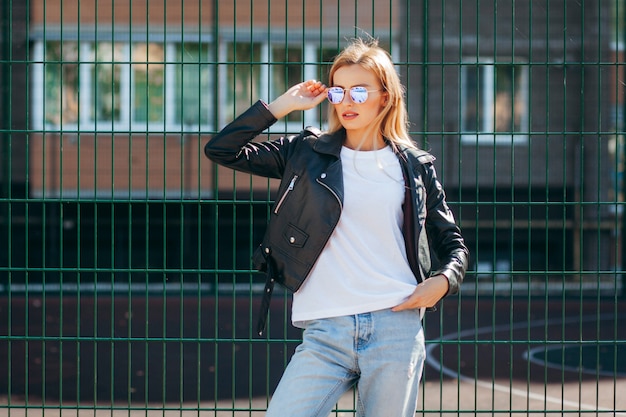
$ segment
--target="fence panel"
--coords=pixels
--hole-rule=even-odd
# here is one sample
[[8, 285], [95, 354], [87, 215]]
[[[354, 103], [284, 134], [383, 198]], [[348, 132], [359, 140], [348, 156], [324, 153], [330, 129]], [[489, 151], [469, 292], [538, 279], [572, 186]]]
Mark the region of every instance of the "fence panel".
[[[352, 37], [373, 36], [391, 53], [404, 83], [413, 139], [436, 157], [436, 168], [471, 253], [471, 265], [459, 295], [449, 297], [425, 319], [428, 357], [417, 412], [424, 415], [626, 415], [626, 293], [624, 277], [624, 167], [626, 162], [624, 88], [625, 3], [621, 0], [480, 0], [225, 0], [7, 0], [0, 4], [0, 236], [6, 243], [0, 251], [0, 416], [106, 414], [198, 414], [220, 416], [263, 415], [273, 391], [302, 334], [290, 322], [291, 294], [276, 290], [266, 337], [257, 337], [255, 327], [264, 281], [251, 266], [250, 256], [263, 235], [278, 182], [233, 172], [213, 164], [202, 153], [208, 138], [258, 99], [270, 100], [301, 79], [325, 79], [333, 58]], [[317, 109], [290, 115], [262, 134], [262, 138], [299, 132], [306, 125], [325, 127], [327, 103]], [[355, 415], [355, 392], [349, 392], [339, 403], [332, 415]]]

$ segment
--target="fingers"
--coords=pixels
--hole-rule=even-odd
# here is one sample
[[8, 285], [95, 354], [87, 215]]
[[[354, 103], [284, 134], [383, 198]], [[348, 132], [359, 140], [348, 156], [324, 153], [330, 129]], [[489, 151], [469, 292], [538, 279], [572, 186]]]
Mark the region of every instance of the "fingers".
[[420, 301], [419, 296], [415, 292], [404, 301], [391, 309], [396, 312], [405, 310], [409, 309], [413, 309], [421, 306], [419, 305]]
[[400, 311], [409, 309], [413, 309], [425, 307], [432, 307], [444, 296], [448, 289], [447, 279], [442, 275], [438, 275], [428, 279], [417, 286], [412, 294], [403, 302], [392, 309], [392, 311]]
[[327, 89], [325, 85], [322, 82], [314, 80], [310, 80], [305, 83], [306, 85], [307, 90], [314, 96], [318, 96], [321, 94], [325, 93]]
[[396, 306], [391, 309], [393, 312], [397, 312], [405, 310], [412, 308], [413, 307], [409, 307], [409, 302], [407, 301], [404, 302]]
[[299, 84], [299, 91], [297, 95], [300, 101], [299, 105], [301, 110], [306, 110], [314, 107], [321, 103], [326, 97], [327, 88], [322, 82], [314, 80], [308, 80], [303, 83]]
[[318, 90], [316, 93], [314, 102], [315, 106], [318, 105], [327, 99], [326, 88], [325, 86], [322, 90]]
[[315, 101], [315, 105], [318, 105], [326, 99], [327, 95], [327, 89], [326, 85], [325, 85], [319, 81], [314, 81], [310, 86], [310, 90], [309, 90], [314, 97], [315, 98], [314, 103]]
[[326, 94], [327, 88], [322, 82], [314, 80], [308, 80], [301, 84], [300, 93], [301, 99], [305, 100], [309, 102], [309, 108], [314, 107], [318, 105], [326, 98]]

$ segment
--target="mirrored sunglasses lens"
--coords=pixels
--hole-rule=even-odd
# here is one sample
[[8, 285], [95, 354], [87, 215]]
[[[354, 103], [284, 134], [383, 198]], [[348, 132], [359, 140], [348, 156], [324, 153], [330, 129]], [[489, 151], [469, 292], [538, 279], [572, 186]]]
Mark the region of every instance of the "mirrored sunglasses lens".
[[338, 104], [342, 102], [344, 97], [344, 93], [343, 89], [334, 87], [329, 89], [327, 94], [328, 98], [329, 101], [334, 104]]
[[367, 100], [368, 96], [368, 93], [365, 87], [353, 87], [350, 91], [351, 98], [353, 102], [358, 104], [363, 103]]

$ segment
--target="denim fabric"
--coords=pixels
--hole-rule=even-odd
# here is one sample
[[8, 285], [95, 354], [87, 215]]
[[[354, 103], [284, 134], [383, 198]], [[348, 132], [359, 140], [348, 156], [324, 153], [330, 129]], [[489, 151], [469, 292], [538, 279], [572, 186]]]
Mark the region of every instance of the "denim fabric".
[[358, 393], [357, 417], [406, 417], [415, 415], [419, 383], [425, 358], [424, 338], [418, 309], [396, 312], [387, 309], [370, 313], [308, 321], [304, 323], [303, 342], [297, 348], [271, 400], [266, 417], [327, 417], [341, 396], [356, 383]]

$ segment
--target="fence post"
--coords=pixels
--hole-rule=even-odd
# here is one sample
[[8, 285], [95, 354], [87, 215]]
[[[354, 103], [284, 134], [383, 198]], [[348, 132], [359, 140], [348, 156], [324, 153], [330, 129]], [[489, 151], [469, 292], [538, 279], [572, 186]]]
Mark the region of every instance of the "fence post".
[[0, 197], [9, 197], [10, 181], [10, 148], [9, 144], [10, 114], [11, 91], [10, 76], [10, 62], [11, 22], [10, 18], [11, 2], [3, 2], [0, 6], [0, 92], [0, 139], [2, 143], [1, 151], [2, 157], [2, 172], [0, 172]]
[[[10, 55], [12, 38], [10, 21], [11, 2], [1, 2], [0, 9], [0, 143], [0, 165], [0, 234], [5, 237], [10, 238], [11, 226], [11, 221], [9, 217], [11, 205], [11, 169], [10, 144], [11, 114], [10, 110], [11, 106], [11, 85], [10, 81], [11, 71]], [[3, 250], [0, 256], [0, 264], [4, 265], [8, 265], [10, 261], [10, 250]]]
[[[429, 96], [428, 98], [429, 70], [429, 24], [429, 0], [424, 0], [422, 6], [423, 7], [422, 14], [422, 84], [421, 88], [422, 94], [422, 132], [428, 132], [428, 110], [429, 108], [428, 104]], [[419, 145], [424, 145], [424, 143]]]
[[[624, 205], [625, 201], [621, 201], [622, 205], [620, 210], [618, 210], [618, 214], [621, 218], [621, 223], [622, 227], [621, 234], [621, 261], [619, 266], [622, 270], [621, 279], [621, 297], [626, 299], [626, 271], [625, 267], [626, 259], [626, 223], [625, 219], [626, 215], [624, 212], [626, 208]], [[623, 158], [623, 165], [616, 167], [622, 172], [618, 172], [618, 178], [621, 178], [622, 198], [626, 199], [626, 146], [622, 146], [620, 150], [624, 153]], [[626, 54], [622, 53], [618, 50], [616, 57], [617, 65], [616, 78], [621, 81], [626, 73], [626, 68], [624, 60]], [[623, 114], [622, 121], [618, 126], [617, 136], [626, 135], [626, 103], [623, 102], [621, 110]], [[619, 39], [621, 34], [621, 41], [626, 47], [626, 30], [621, 30], [623, 32], [616, 37]], [[622, 12], [624, 27], [626, 29], [626, 13]], [[619, 82], [625, 94], [626, 96], [626, 84]], [[620, 25], [616, 25], [619, 31]]]

